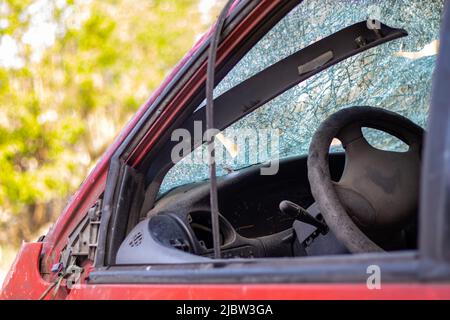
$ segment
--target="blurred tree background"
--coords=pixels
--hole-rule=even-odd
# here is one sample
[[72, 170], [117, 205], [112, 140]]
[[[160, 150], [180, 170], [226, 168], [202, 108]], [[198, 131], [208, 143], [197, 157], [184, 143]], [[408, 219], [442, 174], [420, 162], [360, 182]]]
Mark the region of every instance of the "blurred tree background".
[[32, 241], [47, 229], [60, 213], [67, 201], [123, 126], [174, 66], [211, 24], [224, 1], [204, 0], [0, 0], [0, 267], [7, 268], [21, 240]]

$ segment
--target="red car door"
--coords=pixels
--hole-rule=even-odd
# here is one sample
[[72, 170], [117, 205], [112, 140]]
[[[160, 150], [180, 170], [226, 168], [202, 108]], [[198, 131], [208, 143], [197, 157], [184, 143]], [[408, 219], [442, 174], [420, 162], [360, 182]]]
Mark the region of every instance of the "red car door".
[[[441, 46], [436, 68], [428, 128], [425, 144], [420, 215], [420, 235], [418, 251], [401, 257], [387, 258], [385, 264], [389, 270], [394, 270], [389, 281], [383, 284], [381, 289], [370, 290], [365, 282], [347, 281], [339, 275], [341, 268], [347, 276], [355, 266], [370, 265], [371, 260], [318, 260], [304, 270], [297, 269], [308, 277], [312, 269], [325, 267], [323, 280], [330, 268], [335, 267], [336, 280], [325, 281], [267, 281], [254, 278], [249, 282], [233, 281], [213, 281], [205, 282], [189, 280], [189, 271], [184, 270], [186, 278], [178, 282], [162, 280], [158, 283], [145, 280], [127, 281], [132, 277], [138, 278], [153, 267], [146, 266], [134, 271], [125, 267], [116, 267], [108, 255], [108, 245], [112, 247], [109, 225], [99, 220], [112, 215], [112, 209], [106, 205], [114, 201], [126, 165], [132, 168], [139, 166], [158, 144], [183, 111], [185, 107], [206, 82], [207, 50], [210, 33], [202, 38], [177, 66], [160, 87], [146, 102], [111, 146], [75, 195], [51, 230], [40, 243], [24, 243], [5, 281], [1, 295], [2, 299], [119, 299], [450, 299], [450, 285], [447, 271], [450, 265], [447, 245], [450, 235], [445, 226], [450, 222], [449, 209], [448, 177], [450, 169], [444, 157], [450, 149], [450, 141], [440, 137], [449, 137], [450, 96], [444, 85], [450, 81], [450, 72], [447, 61], [450, 56], [450, 7], [447, 3], [441, 30]], [[279, 20], [296, 5], [299, 1], [236, 1], [230, 12], [217, 53], [218, 74], [225, 73]], [[74, 252], [67, 253], [67, 248], [76, 243], [85, 235], [89, 241], [79, 251], [85, 258], [79, 268], [64, 269], [60, 261], [71, 261]], [[395, 276], [404, 273], [412, 274], [407, 282], [399, 276], [399, 281], [395, 281]], [[161, 279], [180, 274], [161, 271]], [[97, 249], [93, 254], [87, 249], [91, 245]], [[99, 235], [91, 239], [85, 234]], [[107, 282], [114, 277], [120, 280]]]

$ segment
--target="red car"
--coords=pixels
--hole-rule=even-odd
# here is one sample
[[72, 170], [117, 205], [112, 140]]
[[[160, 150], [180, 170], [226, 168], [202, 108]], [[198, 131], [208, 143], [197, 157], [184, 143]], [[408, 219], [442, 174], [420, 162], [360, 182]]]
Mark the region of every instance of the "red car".
[[[34, 243], [24, 243], [4, 283], [1, 294], [2, 299], [391, 299], [450, 299], [450, 89], [450, 4], [443, 1], [356, 1], [242, 0], [233, 3], [224, 22], [198, 42], [142, 107], [110, 147], [47, 234]], [[207, 144], [211, 127], [215, 128], [215, 155]], [[207, 72], [208, 56], [213, 61], [216, 53], [215, 75]], [[205, 97], [207, 82], [214, 85], [213, 100]], [[217, 50], [212, 39], [221, 34]]]

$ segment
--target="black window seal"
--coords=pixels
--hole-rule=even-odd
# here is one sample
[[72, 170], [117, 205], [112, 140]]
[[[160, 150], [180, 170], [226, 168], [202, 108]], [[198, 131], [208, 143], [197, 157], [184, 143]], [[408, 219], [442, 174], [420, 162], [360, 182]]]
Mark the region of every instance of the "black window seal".
[[285, 258], [247, 259], [235, 259], [229, 260], [217, 259], [207, 263], [187, 264], [153, 265], [149, 271], [146, 265], [115, 266], [94, 270], [89, 276], [89, 283], [102, 284], [119, 284], [123, 283], [132, 284], [142, 283], [167, 284], [200, 284], [223, 283], [232, 284], [247, 283], [357, 283], [366, 283], [368, 275], [368, 266], [377, 265], [381, 271], [382, 283], [406, 283], [419, 278], [419, 262], [416, 251], [406, 251], [393, 254], [377, 253], [350, 255]]
[[430, 109], [428, 121], [428, 130], [425, 137], [424, 152], [422, 172], [419, 225], [419, 250], [421, 262], [422, 277], [434, 279], [444, 278], [448, 279], [450, 275], [450, 92], [448, 88], [450, 80], [450, 2], [446, 1], [440, 29], [440, 50], [438, 55], [433, 78]]

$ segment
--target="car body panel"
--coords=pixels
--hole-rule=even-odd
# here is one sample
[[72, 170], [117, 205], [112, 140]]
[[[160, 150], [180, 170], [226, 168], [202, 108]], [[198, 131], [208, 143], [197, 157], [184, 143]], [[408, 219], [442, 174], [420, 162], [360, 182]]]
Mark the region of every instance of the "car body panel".
[[379, 299], [383, 300], [404, 299], [412, 300], [423, 299], [450, 299], [450, 286], [439, 284], [386, 284], [379, 290], [368, 290], [366, 284], [238, 284], [234, 285], [224, 284], [216, 285], [89, 285], [77, 285], [69, 294], [68, 299], [129, 299], [182, 300], [189, 299], [212, 300], [238, 300], [245, 299], [268, 300], [295, 300], [299, 299], [310, 300], [340, 300], [344, 299], [361, 300]]
[[[0, 294], [0, 299], [39, 299], [40, 295], [52, 284], [43, 279], [39, 271], [39, 259], [42, 248], [42, 243], [23, 243], [17, 256], [13, 264], [4, 281], [2, 290]], [[67, 293], [65, 290], [59, 290], [55, 298], [63, 299]]]
[[[335, 284], [311, 284], [216, 284], [212, 285], [178, 284], [165, 285], [159, 284], [128, 285], [124, 284], [97, 285], [82, 284], [74, 286], [69, 294], [63, 287], [56, 295], [56, 299], [82, 300], [91, 299], [107, 299], [111, 300], [132, 299], [136, 300], [145, 299], [171, 300], [182, 299], [196, 299], [213, 300], [217, 299], [234, 300], [248, 299], [269, 300], [279, 300], [306, 299], [310, 300], [325, 299], [335, 300], [348, 299], [362, 300], [375, 299], [389, 300], [396, 299], [450, 299], [450, 285], [446, 284], [420, 283], [396, 283], [383, 284], [380, 289], [368, 290], [366, 284]], [[38, 299], [41, 295], [52, 283], [43, 280], [40, 274], [37, 263], [42, 248], [42, 243], [24, 243], [9, 273], [6, 278], [0, 299]], [[51, 300], [51, 294], [46, 298]], [[29, 263], [34, 260], [36, 263]]]

